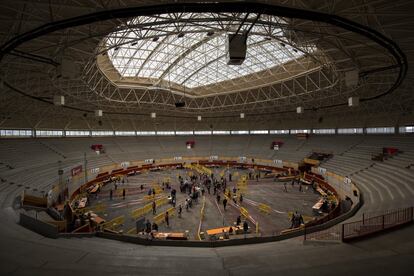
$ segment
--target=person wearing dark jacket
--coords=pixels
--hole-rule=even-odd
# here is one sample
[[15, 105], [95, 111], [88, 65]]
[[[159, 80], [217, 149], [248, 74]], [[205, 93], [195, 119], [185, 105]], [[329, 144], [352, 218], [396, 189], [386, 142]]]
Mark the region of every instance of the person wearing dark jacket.
[[247, 220], [245, 220], [243, 224], [243, 230], [246, 235], [247, 232], [249, 227], [248, 226]]
[[223, 204], [224, 210], [226, 210], [227, 200], [225, 197], [223, 200]]

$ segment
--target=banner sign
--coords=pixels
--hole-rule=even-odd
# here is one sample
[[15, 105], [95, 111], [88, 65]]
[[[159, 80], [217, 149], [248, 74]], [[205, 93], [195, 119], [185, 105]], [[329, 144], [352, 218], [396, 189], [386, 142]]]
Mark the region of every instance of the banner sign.
[[76, 167], [71, 169], [71, 175], [74, 176], [75, 176], [81, 173], [82, 171], [82, 165], [80, 165]]

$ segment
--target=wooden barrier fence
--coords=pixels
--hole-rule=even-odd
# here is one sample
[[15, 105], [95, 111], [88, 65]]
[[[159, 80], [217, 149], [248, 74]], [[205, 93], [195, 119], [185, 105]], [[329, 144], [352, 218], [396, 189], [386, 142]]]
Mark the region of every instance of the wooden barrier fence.
[[259, 207], [259, 211], [264, 213], [266, 214], [270, 214], [271, 210], [271, 207], [268, 205], [261, 203], [257, 206]]
[[122, 215], [102, 224], [102, 228], [104, 229], [108, 229], [113, 230], [125, 223], [125, 217], [126, 216]]

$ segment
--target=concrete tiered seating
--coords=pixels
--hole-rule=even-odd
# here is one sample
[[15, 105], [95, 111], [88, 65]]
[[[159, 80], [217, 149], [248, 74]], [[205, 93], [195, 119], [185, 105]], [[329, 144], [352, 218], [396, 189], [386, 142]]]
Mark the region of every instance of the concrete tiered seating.
[[[12, 139], [8, 140], [0, 140], [0, 155], [2, 160], [14, 168], [21, 168], [28, 167], [39, 164], [44, 163], [48, 160], [59, 160], [63, 159], [63, 157], [49, 148], [43, 145], [36, 139]], [[30, 156], [30, 158], [26, 157]]]
[[[152, 137], [43, 139], [68, 158], [46, 149], [38, 150], [38, 143], [28, 140], [23, 140], [18, 151], [15, 143], [10, 140], [2, 140], [0, 144], [0, 155], [3, 162], [16, 162], [16, 169], [1, 170], [1, 175], [8, 180], [0, 183], [0, 209], [3, 225], [0, 229], [4, 256], [12, 255], [13, 263], [23, 256], [30, 256], [29, 261], [34, 264], [26, 274], [41, 274], [50, 262], [50, 275], [57, 272], [53, 265], [60, 257], [64, 264], [70, 263], [72, 267], [87, 267], [96, 272], [100, 265], [89, 266], [89, 262], [104, 258], [106, 263], [111, 263], [115, 260], [121, 263], [136, 264], [136, 254], [140, 254], [150, 262], [158, 261], [160, 250], [149, 246], [143, 250], [137, 245], [130, 245], [113, 241], [103, 241], [99, 239], [64, 239], [50, 240], [15, 224], [18, 218], [12, 206], [17, 196], [25, 190], [35, 194], [49, 189], [58, 182], [58, 161], [62, 160], [62, 167], [67, 171], [72, 167], [83, 162], [83, 153], [87, 152], [88, 168], [99, 167], [117, 161], [135, 160], [156, 157], [170, 157], [178, 155], [239, 155], [281, 159], [294, 161], [302, 159], [313, 149], [318, 148], [333, 151], [336, 155], [322, 166], [342, 174], [355, 172], [350, 176], [363, 193], [365, 203], [354, 219], [358, 219], [363, 212], [375, 212], [413, 204], [411, 200], [414, 195], [414, 171], [405, 168], [406, 162], [410, 162], [413, 155], [413, 143], [407, 139], [389, 136], [379, 137], [363, 136], [363, 143], [353, 138], [350, 142], [344, 137], [313, 137], [305, 143], [292, 136], [282, 136], [272, 137], [264, 135], [248, 136], [243, 135], [235, 137], [201, 136], [191, 138], [197, 142], [194, 150], [186, 150], [185, 145], [186, 137]], [[250, 247], [243, 259], [260, 256], [260, 264], [267, 255], [273, 257], [267, 260], [269, 265], [274, 263], [276, 252], [293, 252], [296, 257], [310, 258], [321, 255], [330, 256], [337, 254], [337, 259], [352, 258], [372, 258], [372, 253], [368, 250], [354, 250], [347, 245], [334, 245], [327, 247], [313, 247], [303, 250], [302, 241], [294, 240]], [[159, 263], [170, 264], [170, 258], [178, 253], [180, 257], [189, 258], [203, 254], [203, 262], [197, 263], [198, 268], [207, 262], [204, 270], [211, 274], [211, 266], [220, 266], [224, 259], [216, 259], [218, 254], [232, 255], [230, 260], [239, 259], [244, 249], [237, 251], [239, 247], [220, 249], [209, 249], [173, 248], [165, 247], [162, 251], [169, 250], [168, 256]], [[405, 152], [383, 162], [371, 162], [370, 151], [379, 149], [383, 146], [396, 146]], [[102, 143], [106, 148], [107, 154], [96, 155], [89, 147], [92, 143]], [[275, 140], [282, 140], [286, 144], [278, 151], [270, 151], [270, 143]], [[401, 243], [406, 249], [411, 233]], [[121, 274], [126, 271], [121, 269], [115, 270], [115, 266], [111, 266], [112, 270]], [[44, 266], [36, 273], [31, 270], [40, 265]], [[48, 263], [39, 256], [48, 256]], [[2, 267], [7, 269], [7, 264], [3, 262]], [[331, 264], [326, 272], [331, 272]], [[346, 262], [347, 272], [350, 264]], [[17, 271], [17, 265], [11, 269]], [[217, 276], [223, 270], [217, 270]], [[71, 270], [72, 274], [80, 270]], [[241, 270], [234, 270], [235, 275]], [[371, 163], [375, 165], [366, 169]], [[375, 239], [374, 247], [378, 247]]]

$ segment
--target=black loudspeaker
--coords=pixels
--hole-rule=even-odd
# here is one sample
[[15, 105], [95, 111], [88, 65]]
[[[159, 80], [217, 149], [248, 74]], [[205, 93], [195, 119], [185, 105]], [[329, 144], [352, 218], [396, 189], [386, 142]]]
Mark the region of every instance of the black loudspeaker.
[[246, 57], [247, 45], [246, 43], [247, 39], [247, 35], [243, 34], [229, 34], [227, 38], [226, 49], [226, 60], [228, 65], [241, 65], [244, 61]]
[[176, 108], [180, 108], [185, 107], [185, 102], [176, 102], [175, 105]]

